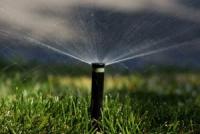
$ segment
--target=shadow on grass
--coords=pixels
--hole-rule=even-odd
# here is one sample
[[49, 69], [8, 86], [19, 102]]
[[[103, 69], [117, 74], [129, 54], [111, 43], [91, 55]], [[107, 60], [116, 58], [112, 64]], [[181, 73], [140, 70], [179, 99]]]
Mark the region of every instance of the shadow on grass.
[[138, 115], [141, 117], [144, 122], [149, 122], [149, 126], [153, 131], [154, 127], [156, 131], [159, 128], [163, 129], [164, 128], [168, 129], [173, 129], [179, 132], [183, 132], [188, 131], [186, 132], [196, 133], [200, 132], [200, 95], [199, 93], [195, 95], [187, 94], [178, 95], [176, 94], [160, 94], [156, 92], [146, 91], [131, 91], [124, 89], [125, 90], [112, 91], [108, 92], [107, 95], [111, 95], [113, 99], [118, 98], [120, 102], [123, 106], [128, 104], [133, 114]]

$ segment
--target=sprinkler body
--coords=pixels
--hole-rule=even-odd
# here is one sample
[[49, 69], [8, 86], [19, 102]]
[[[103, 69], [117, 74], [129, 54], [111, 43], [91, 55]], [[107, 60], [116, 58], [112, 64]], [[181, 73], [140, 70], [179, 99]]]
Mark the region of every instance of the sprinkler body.
[[99, 63], [96, 63], [92, 64], [92, 89], [91, 106], [91, 117], [94, 122], [93, 121], [93, 126], [96, 127], [98, 126], [95, 122], [99, 120], [101, 116], [101, 112], [103, 101], [104, 82], [104, 76], [105, 68], [105, 64]]

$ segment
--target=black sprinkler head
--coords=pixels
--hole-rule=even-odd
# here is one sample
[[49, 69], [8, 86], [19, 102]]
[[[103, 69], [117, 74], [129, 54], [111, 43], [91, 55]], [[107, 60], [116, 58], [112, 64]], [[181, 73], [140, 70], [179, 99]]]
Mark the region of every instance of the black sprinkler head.
[[92, 63], [93, 68], [94, 67], [98, 67], [96, 68], [101, 67], [105, 67], [105, 64], [103, 63]]
[[98, 73], [104, 73], [105, 71], [105, 64], [103, 63], [94, 63], [92, 64], [92, 68], [93, 70], [91, 71]]
[[93, 122], [93, 127], [97, 128], [97, 129], [99, 128], [97, 122], [100, 118], [101, 117], [101, 113], [103, 101], [104, 82], [104, 76], [105, 68], [105, 64], [101, 63], [93, 63], [92, 66], [92, 89], [91, 106], [91, 117], [93, 121], [92, 124]]

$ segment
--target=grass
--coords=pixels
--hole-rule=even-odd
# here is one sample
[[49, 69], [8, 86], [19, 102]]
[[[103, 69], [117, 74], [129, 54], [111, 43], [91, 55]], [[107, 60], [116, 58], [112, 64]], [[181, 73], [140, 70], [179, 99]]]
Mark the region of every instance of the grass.
[[[148, 73], [138, 73], [126, 75], [108, 75], [106, 78], [106, 89], [104, 99], [104, 108], [102, 112], [102, 118], [99, 123], [103, 133], [120, 133], [124, 134], [129, 133], [131, 134], [146, 133], [200, 133], [200, 73], [191, 71], [183, 72], [171, 71], [173, 72], [158, 71], [160, 72]], [[78, 133], [94, 133], [92, 128], [89, 114], [90, 98], [90, 80], [88, 74], [74, 75], [68, 74], [50, 73], [45, 71], [39, 67], [31, 68], [14, 68], [16, 69], [2, 67], [0, 74], [0, 89], [1, 93], [0, 110], [0, 133], [11, 133], [15, 134], [24, 133]]]

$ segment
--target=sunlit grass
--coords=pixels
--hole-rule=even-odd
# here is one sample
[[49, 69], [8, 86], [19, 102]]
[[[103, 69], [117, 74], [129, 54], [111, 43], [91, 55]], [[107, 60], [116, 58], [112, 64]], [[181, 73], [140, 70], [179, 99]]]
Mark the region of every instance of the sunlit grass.
[[[104, 108], [102, 114], [102, 118], [100, 122], [101, 131], [105, 133], [128, 133], [132, 134], [145, 133], [200, 133], [200, 73], [196, 72], [158, 72], [154, 73], [142, 74], [137, 73], [126, 75], [106, 75], [105, 85]], [[89, 75], [65, 75], [43, 73], [38, 69], [31, 71], [23, 71], [1, 72], [0, 81], [1, 100], [0, 107], [0, 133], [70, 133], [92, 133], [92, 131], [89, 113], [90, 99], [90, 86], [91, 84]]]

